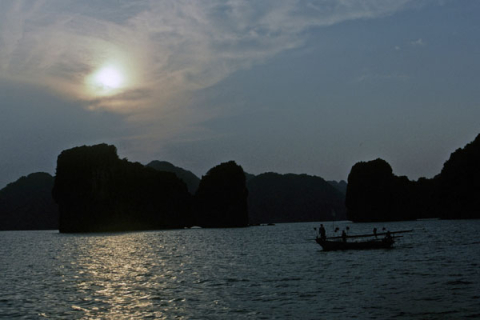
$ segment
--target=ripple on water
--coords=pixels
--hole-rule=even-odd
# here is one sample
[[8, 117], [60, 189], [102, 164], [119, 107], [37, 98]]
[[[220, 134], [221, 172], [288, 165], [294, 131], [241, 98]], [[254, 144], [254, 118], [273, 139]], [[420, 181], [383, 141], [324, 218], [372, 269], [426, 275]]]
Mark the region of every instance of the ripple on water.
[[[320, 318], [405, 319], [433, 319], [474, 318], [480, 314], [478, 303], [480, 288], [480, 248], [472, 243], [471, 234], [478, 234], [480, 221], [459, 222], [429, 221], [385, 224], [391, 229], [419, 229], [420, 231], [405, 236], [395, 249], [363, 252], [322, 252], [309, 233], [316, 224], [280, 224], [274, 227], [262, 227], [239, 229], [185, 230], [113, 234], [65, 235], [54, 232], [0, 232], [0, 269], [2, 273], [0, 280], [0, 318], [115, 319], [142, 318], [282, 319], [287, 318], [316, 319]], [[351, 232], [368, 232], [373, 228], [373, 224], [350, 225]], [[460, 223], [455, 234], [449, 231], [455, 223]]]

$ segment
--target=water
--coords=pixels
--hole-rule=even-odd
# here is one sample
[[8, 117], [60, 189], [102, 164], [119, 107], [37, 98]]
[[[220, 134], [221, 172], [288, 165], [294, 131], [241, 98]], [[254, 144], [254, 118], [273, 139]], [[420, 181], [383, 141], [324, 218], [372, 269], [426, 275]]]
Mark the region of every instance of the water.
[[[0, 232], [0, 318], [51, 319], [120, 319], [124, 318], [201, 319], [436, 319], [480, 318], [480, 220], [468, 221], [427, 221], [379, 224], [357, 224], [337, 223], [342, 229], [349, 225], [351, 234], [367, 232], [385, 226], [391, 230], [414, 229], [413, 233], [406, 234], [392, 250], [325, 252], [313, 240], [316, 223], [280, 224], [274, 226], [239, 229], [200, 229], [113, 234], [85, 234], [67, 235], [52, 231]], [[332, 224], [326, 223], [327, 235], [333, 228]]]

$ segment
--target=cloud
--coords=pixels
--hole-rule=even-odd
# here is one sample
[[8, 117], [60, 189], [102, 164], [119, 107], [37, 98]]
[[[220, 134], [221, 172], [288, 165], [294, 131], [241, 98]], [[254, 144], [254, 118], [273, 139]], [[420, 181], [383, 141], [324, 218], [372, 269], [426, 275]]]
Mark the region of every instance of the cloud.
[[409, 43], [413, 46], [424, 46], [427, 44], [420, 38], [414, 41], [412, 41]]
[[[391, 15], [418, 2], [411, 0], [328, 0], [320, 2], [297, 0], [256, 1], [228, 0], [185, 1], [109, 0], [101, 1], [51, 0], [1, 0], [0, 8], [0, 77], [44, 85], [70, 98], [82, 100], [92, 110], [106, 110], [124, 114], [127, 120], [142, 126], [144, 131], [138, 136], [166, 139], [197, 127], [199, 123], [218, 115], [219, 109], [196, 111], [190, 98], [195, 92], [215, 85], [236, 71], [259, 64], [284, 51], [300, 47], [305, 43], [312, 29], [358, 19], [370, 19]], [[86, 88], [85, 78], [106, 63], [123, 65], [131, 83], [119, 93], [111, 96], [96, 96]], [[423, 40], [419, 39], [411, 44], [423, 45]]]
[[404, 81], [409, 79], [410, 78], [408, 75], [402, 74], [383, 74], [365, 73], [367, 74], [363, 74], [355, 79], [356, 82], [377, 81], [394, 81], [392, 80], [400, 81]]

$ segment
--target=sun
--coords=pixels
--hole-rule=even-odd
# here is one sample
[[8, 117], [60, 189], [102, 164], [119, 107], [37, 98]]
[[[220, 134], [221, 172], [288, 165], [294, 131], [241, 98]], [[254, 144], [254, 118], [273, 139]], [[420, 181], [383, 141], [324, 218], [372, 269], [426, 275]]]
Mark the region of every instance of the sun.
[[97, 96], [108, 96], [116, 94], [122, 91], [127, 87], [128, 83], [125, 71], [117, 65], [113, 64], [109, 64], [101, 67], [89, 75], [86, 79], [86, 83], [89, 89], [90, 94]]
[[124, 81], [124, 77], [122, 73], [117, 69], [113, 67], [109, 66], [101, 69], [97, 72], [94, 78], [95, 82], [99, 85], [109, 89], [117, 89], [121, 87], [123, 85]]

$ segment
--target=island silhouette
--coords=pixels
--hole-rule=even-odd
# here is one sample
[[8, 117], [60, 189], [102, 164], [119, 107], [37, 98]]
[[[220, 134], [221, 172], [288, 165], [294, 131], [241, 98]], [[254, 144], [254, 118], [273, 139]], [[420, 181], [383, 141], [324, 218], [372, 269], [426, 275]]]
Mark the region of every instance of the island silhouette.
[[388, 163], [381, 159], [355, 163], [346, 182], [326, 181], [320, 177], [306, 175], [269, 173], [254, 175], [246, 173], [233, 161], [223, 163], [211, 169], [200, 179], [191, 172], [164, 161], [153, 161], [145, 165], [118, 158], [116, 146], [104, 144], [92, 146], [82, 146], [63, 151], [58, 157], [56, 174], [53, 178], [49, 173], [34, 173], [9, 184], [0, 191], [0, 230], [29, 230], [58, 229], [62, 232], [94, 232], [186, 228], [194, 226], [211, 227], [239, 227], [268, 223], [343, 220], [347, 219], [356, 222], [371, 222], [412, 220], [426, 218], [459, 219], [480, 218], [480, 134], [475, 140], [452, 153], [439, 174], [430, 179], [423, 178], [413, 181], [404, 176], [396, 176]]
[[78, 147], [63, 151], [58, 157], [55, 183], [52, 191], [53, 197], [58, 204], [60, 213], [59, 226], [60, 232], [98, 232], [182, 228], [195, 226], [208, 227], [248, 227], [247, 196], [245, 184], [245, 176], [242, 168], [233, 162], [224, 163], [210, 170], [201, 180], [194, 197], [190, 194], [185, 183], [173, 173], [158, 170], [119, 158], [115, 146], [102, 144], [98, 145]]
[[391, 167], [385, 160], [379, 159], [367, 162], [359, 162], [353, 166], [349, 175], [346, 198], [347, 219], [356, 222], [365, 222], [411, 220], [423, 218], [464, 219], [480, 219], [480, 134], [475, 140], [464, 147], [456, 150], [445, 163], [440, 173], [431, 179], [421, 178], [417, 181], [410, 181], [407, 177], [394, 175]]

